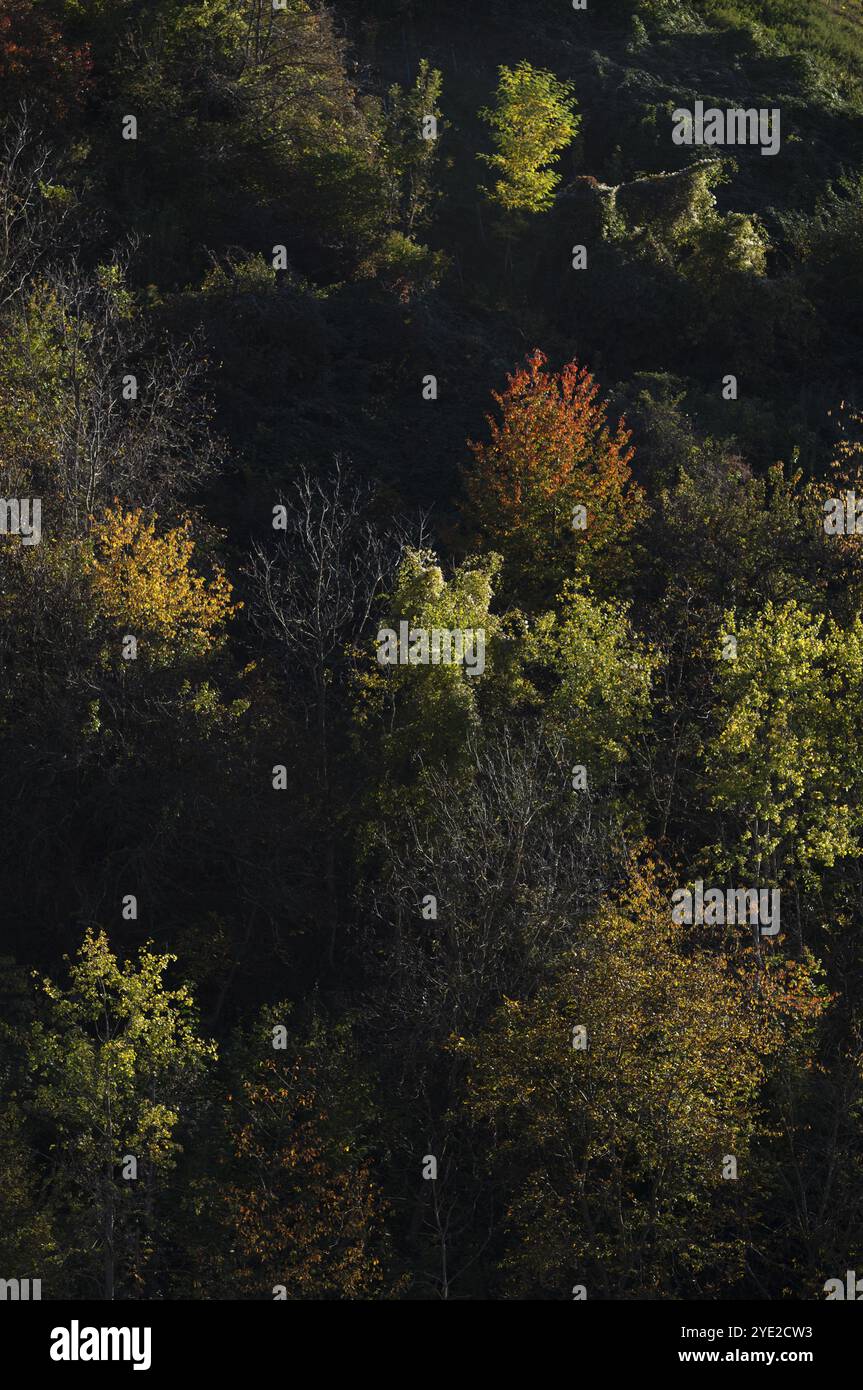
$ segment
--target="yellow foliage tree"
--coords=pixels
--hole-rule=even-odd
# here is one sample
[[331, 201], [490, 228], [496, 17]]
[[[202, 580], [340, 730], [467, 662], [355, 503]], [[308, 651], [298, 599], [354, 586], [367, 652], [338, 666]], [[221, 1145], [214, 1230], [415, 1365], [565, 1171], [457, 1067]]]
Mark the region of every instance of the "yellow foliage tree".
[[203, 656], [222, 640], [221, 630], [241, 605], [231, 603], [232, 585], [219, 565], [215, 565], [209, 579], [191, 567], [195, 546], [190, 518], [159, 536], [156, 531], [156, 517], [146, 519], [141, 509], [125, 511], [118, 507], [109, 510], [92, 527], [93, 559], [91, 577], [101, 614], [111, 624], [126, 629], [147, 643], [152, 661], [165, 665], [176, 659]]
[[[728, 1226], [729, 1211], [743, 1212], [754, 1183], [748, 1158], [759, 1129], [762, 1085], [779, 1059], [805, 1061], [809, 1034], [827, 1002], [814, 960], [794, 962], [739, 944], [732, 957], [700, 942], [697, 929], [674, 925], [667, 890], [650, 863], [635, 873], [620, 900], [604, 904], [594, 919], [581, 925], [571, 955], [533, 999], [506, 1001], [486, 1029], [475, 1039], [453, 1039], [453, 1048], [470, 1059], [467, 1111], [487, 1126], [489, 1162], [500, 1178], [512, 1241], [504, 1266], [517, 1295], [566, 1297], [573, 1282], [586, 1285], [589, 1297], [652, 1297], [726, 1287], [742, 1274], [746, 1240]], [[741, 1164], [739, 1182], [726, 1183], [723, 1171], [729, 1155]]]

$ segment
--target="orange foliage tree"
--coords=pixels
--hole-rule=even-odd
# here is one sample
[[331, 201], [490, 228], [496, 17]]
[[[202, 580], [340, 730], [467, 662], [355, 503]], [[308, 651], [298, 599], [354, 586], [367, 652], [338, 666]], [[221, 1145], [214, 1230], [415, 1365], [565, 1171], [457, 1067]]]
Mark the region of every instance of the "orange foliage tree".
[[524, 366], [508, 376], [506, 391], [492, 394], [501, 416], [488, 415], [489, 442], [469, 442], [476, 462], [465, 478], [471, 513], [486, 542], [503, 555], [505, 580], [523, 601], [544, 600], [555, 597], [565, 579], [579, 572], [602, 581], [619, 572], [625, 543], [644, 505], [642, 491], [632, 480], [629, 466], [634, 454], [622, 419], [612, 432], [592, 374], [573, 360], [559, 372], [548, 371], [544, 354], [536, 349]]
[[332, 1115], [320, 1088], [322, 1083], [307, 1055], [278, 1063], [274, 1060], [259, 1062], [254, 1080], [244, 1082], [240, 1096], [232, 1097], [231, 1136], [235, 1154], [242, 1167], [244, 1181], [225, 1189], [238, 1265], [237, 1282], [246, 1297], [273, 1298], [275, 1289], [284, 1289], [286, 1298], [372, 1298], [382, 1290], [382, 1268], [378, 1253], [382, 1234], [382, 1210], [369, 1163]]

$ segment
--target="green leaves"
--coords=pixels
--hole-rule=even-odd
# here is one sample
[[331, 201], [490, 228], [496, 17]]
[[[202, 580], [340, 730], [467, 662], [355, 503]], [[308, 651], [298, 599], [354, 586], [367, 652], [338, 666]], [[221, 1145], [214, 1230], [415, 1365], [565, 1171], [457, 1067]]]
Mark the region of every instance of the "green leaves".
[[523, 61], [513, 69], [501, 65], [494, 109], [485, 108], [479, 113], [491, 128], [497, 152], [479, 157], [501, 174], [490, 196], [507, 211], [536, 213], [548, 210], [552, 205], [555, 190], [560, 182], [560, 175], [551, 167], [557, 155], [570, 144], [577, 132], [580, 120], [575, 111], [576, 104], [571, 83], [558, 80], [554, 74]]
[[406, 91], [395, 84], [389, 89], [387, 106], [381, 122], [382, 162], [385, 172], [390, 222], [408, 232], [427, 216], [432, 198], [432, 176], [437, 156], [437, 123], [441, 115], [440, 100], [443, 76], [424, 59], [420, 61], [414, 86]]
[[69, 970], [69, 984], [65, 990], [47, 978], [41, 983], [48, 1009], [33, 1024], [26, 1038], [27, 1061], [36, 1089], [35, 1111], [54, 1128], [62, 1159], [80, 1168], [78, 1176], [86, 1183], [95, 1176], [96, 1169], [113, 1168], [127, 1150], [156, 1163], [168, 1163], [177, 1150], [175, 1131], [180, 1118], [179, 1099], [216, 1054], [215, 1045], [197, 1037], [193, 1002], [187, 986], [167, 990], [163, 976], [176, 957], [142, 949], [138, 961], [119, 964], [105, 933], [88, 930]]
[[[488, 648], [501, 623], [489, 613], [500, 559], [494, 554], [463, 562], [447, 581], [433, 553], [408, 549], [401, 563], [381, 630], [400, 634], [402, 622], [411, 630], [431, 634], [436, 630], [464, 635], [465, 661], [432, 660], [431, 641], [427, 655], [417, 651], [405, 661], [379, 665], [363, 684], [369, 706], [390, 711], [386, 721], [392, 732], [383, 736], [386, 766], [392, 770], [425, 761], [459, 760], [468, 734], [478, 723], [478, 687], [489, 678], [491, 661]], [[473, 672], [468, 675], [468, 661], [473, 662]]]
[[717, 657], [718, 704], [716, 733], [706, 745], [704, 767], [711, 804], [722, 816], [724, 849], [714, 851], [722, 867], [739, 866], [755, 873], [769, 872], [775, 880], [797, 865], [806, 872], [860, 850], [863, 718], [860, 701], [863, 626], [858, 616], [846, 630], [790, 600], [778, 607], [769, 602], [757, 616], [741, 621], [727, 614], [726, 633], [737, 638], [737, 656], [733, 661]]
[[574, 758], [590, 767], [592, 780], [626, 760], [649, 720], [651, 680], [659, 657], [640, 641], [631, 626], [626, 606], [597, 600], [570, 581], [559, 598], [559, 611], [539, 618], [525, 645], [526, 660], [544, 667], [557, 683], [544, 706], [547, 722], [565, 735]]

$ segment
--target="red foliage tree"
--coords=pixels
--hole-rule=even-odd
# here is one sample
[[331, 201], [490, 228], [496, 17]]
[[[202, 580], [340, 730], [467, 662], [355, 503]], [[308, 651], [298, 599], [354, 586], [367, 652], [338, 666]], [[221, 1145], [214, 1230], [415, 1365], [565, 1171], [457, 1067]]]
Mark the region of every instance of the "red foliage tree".
[[80, 105], [89, 82], [91, 64], [88, 46], [70, 46], [65, 42], [60, 26], [47, 11], [45, 5], [29, 0], [4, 0], [0, 14], [0, 115], [14, 113], [25, 100], [29, 106], [40, 105], [51, 119], [65, 119], [74, 107]]
[[522, 599], [554, 597], [566, 577], [582, 571], [595, 578], [607, 577], [619, 568], [621, 552], [642, 508], [643, 493], [631, 479], [629, 435], [621, 419], [614, 431], [609, 427], [597, 384], [590, 372], [573, 360], [559, 372], [547, 371], [545, 355], [537, 349], [522, 367], [509, 376], [505, 392], [493, 394], [500, 416], [488, 415], [489, 442], [469, 443], [476, 463], [465, 478], [472, 513], [485, 541], [504, 556], [506, 577]]

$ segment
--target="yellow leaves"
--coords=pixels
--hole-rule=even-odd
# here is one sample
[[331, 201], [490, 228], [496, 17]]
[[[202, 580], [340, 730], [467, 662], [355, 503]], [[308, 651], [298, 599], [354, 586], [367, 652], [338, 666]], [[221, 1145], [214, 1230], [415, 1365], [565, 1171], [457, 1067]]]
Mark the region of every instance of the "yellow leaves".
[[551, 207], [561, 177], [552, 167], [555, 158], [574, 138], [580, 121], [571, 84], [557, 79], [552, 72], [534, 68], [524, 60], [514, 70], [503, 65], [499, 70], [496, 108], [478, 113], [492, 128], [497, 153], [479, 156], [503, 176], [496, 182], [492, 197], [508, 211], [539, 213]]
[[116, 506], [92, 526], [93, 555], [91, 580], [101, 613], [113, 625], [142, 639], [160, 665], [181, 656], [203, 656], [220, 641], [220, 631], [241, 605], [231, 603], [232, 586], [220, 566], [215, 565], [209, 580], [191, 567], [195, 548], [191, 521], [187, 516], [180, 525], [158, 536], [155, 517], [146, 520], [141, 509], [127, 512]]
[[[535, 996], [520, 1003], [506, 999], [487, 1028], [467, 1045], [472, 1068], [465, 1082], [465, 1106], [494, 1138], [489, 1157], [499, 1171], [516, 1173], [517, 1188], [508, 1192], [510, 1223], [518, 1235], [507, 1265], [524, 1287], [557, 1286], [576, 1246], [590, 1269], [606, 1269], [610, 1257], [605, 1231], [643, 1246], [646, 1260], [638, 1276], [646, 1288], [659, 1278], [669, 1251], [676, 1260], [685, 1240], [693, 1269], [712, 1266], [725, 1213], [718, 1154], [746, 1156], [754, 1134], [760, 1088], [771, 1067], [792, 1048], [805, 1058], [808, 1028], [819, 1018], [827, 1002], [813, 960], [762, 962], [753, 950], [731, 961], [702, 948], [674, 926], [668, 910], [669, 871], [648, 862], [634, 868], [625, 890], [582, 924], [570, 956]], [[586, 1026], [590, 1048], [575, 1053], [570, 1040], [574, 1021]], [[510, 1152], [518, 1158], [507, 1170]]]
[[713, 788], [711, 805], [725, 816], [723, 857], [715, 862], [735, 864], [740, 872], [751, 872], [770, 859], [774, 876], [795, 863], [807, 874], [818, 864], [827, 866], [856, 851], [860, 841], [858, 736], [861, 632], [858, 622], [843, 627], [791, 599], [780, 606], [769, 602], [748, 621], [726, 613], [723, 626], [739, 638], [736, 661], [717, 660], [718, 730], [704, 751], [707, 778]]

